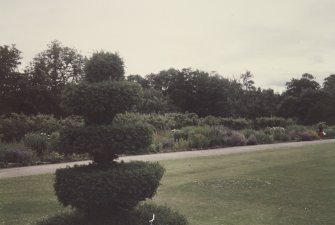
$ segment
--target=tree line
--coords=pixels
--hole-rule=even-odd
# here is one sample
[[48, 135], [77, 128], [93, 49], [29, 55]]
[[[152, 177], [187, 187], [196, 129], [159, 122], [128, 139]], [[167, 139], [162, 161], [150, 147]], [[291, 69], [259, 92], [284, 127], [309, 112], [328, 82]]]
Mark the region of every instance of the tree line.
[[[136, 83], [141, 87], [141, 103], [128, 110], [143, 113], [187, 112], [195, 113], [201, 117], [210, 115], [224, 117], [240, 117], [249, 118], [277, 116], [296, 119], [300, 124], [312, 124], [322, 121], [335, 125], [335, 74], [327, 76], [321, 86], [312, 74], [305, 73], [299, 79], [293, 78], [286, 83], [286, 90], [282, 93], [277, 93], [272, 89], [265, 89], [255, 86], [252, 73], [248, 71], [240, 75], [239, 79], [230, 79], [213, 72], [208, 72], [187, 68], [179, 70], [173, 68], [144, 76], [136, 75], [125, 76], [124, 63], [123, 59], [116, 53], [102, 51], [96, 52], [89, 58], [83, 56], [76, 49], [65, 46], [57, 40], [48, 44], [47, 49], [37, 54], [23, 71], [18, 70], [21, 63], [21, 52], [13, 45], [0, 46], [0, 114], [21, 113], [28, 115], [41, 114], [52, 114], [58, 117], [63, 117], [69, 114], [64, 108], [69, 108], [62, 105], [62, 98], [71, 96], [70, 87], [77, 86], [84, 89], [86, 82], [98, 82], [104, 80], [123, 80]], [[116, 102], [114, 107], [118, 107], [121, 103]], [[83, 96], [78, 96], [78, 100]]]

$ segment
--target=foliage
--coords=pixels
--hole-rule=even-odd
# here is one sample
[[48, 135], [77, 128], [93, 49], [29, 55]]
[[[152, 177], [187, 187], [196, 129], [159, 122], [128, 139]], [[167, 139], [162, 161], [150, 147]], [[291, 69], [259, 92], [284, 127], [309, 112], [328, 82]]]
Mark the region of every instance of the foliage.
[[246, 73], [240, 75], [240, 80], [241, 84], [244, 88], [244, 90], [254, 90], [256, 89], [254, 85], [254, 81], [252, 80], [253, 76], [250, 71], [246, 71]]
[[283, 127], [285, 128], [289, 126], [294, 124], [294, 121], [291, 119], [287, 119], [280, 117], [259, 117], [261, 118], [256, 118], [254, 121], [254, 128], [256, 129], [260, 129], [270, 127]]
[[142, 94], [141, 87], [137, 84], [125, 81], [116, 82], [118, 81], [109, 82], [91, 83], [84, 83], [67, 87], [63, 95], [63, 106], [68, 113], [83, 116], [88, 124], [96, 124], [111, 123], [116, 114], [130, 110], [131, 110], [142, 101]]
[[0, 121], [0, 132], [2, 135], [2, 141], [7, 142], [9, 142], [20, 141], [25, 134], [31, 130], [30, 125], [29, 118], [22, 114], [19, 114], [13, 113], [8, 116], [1, 116]]
[[84, 126], [84, 119], [80, 116], [70, 115], [72, 116], [69, 116], [65, 118], [60, 120], [59, 122], [62, 128], [69, 127], [80, 127]]
[[90, 59], [86, 62], [85, 67], [85, 80], [89, 82], [98, 82], [114, 80], [120, 80], [124, 79], [124, 63], [122, 58], [116, 53], [113, 53], [101, 51], [99, 52], [95, 52]]
[[243, 118], [226, 118], [210, 116], [206, 116], [208, 117], [201, 118], [200, 121], [201, 124], [206, 124], [212, 126], [218, 126], [222, 125], [227, 127], [231, 129], [238, 130], [249, 128], [250, 128], [252, 124], [250, 120]]
[[247, 140], [243, 134], [239, 132], [235, 131], [232, 131], [231, 135], [228, 136], [227, 141], [227, 145], [230, 146], [243, 146], [247, 144]]
[[174, 110], [174, 106], [171, 103], [171, 101], [168, 96], [165, 96], [162, 91], [151, 88], [147, 88], [149, 89], [143, 89], [143, 99], [142, 104], [138, 107], [138, 111], [142, 113], [166, 113]]
[[49, 137], [50, 136], [45, 133], [29, 133], [24, 136], [24, 146], [28, 148], [35, 152], [39, 156], [43, 155], [49, 148], [49, 141], [48, 143]]
[[83, 78], [83, 74], [84, 60], [83, 56], [79, 54], [77, 50], [69, 47], [63, 46], [59, 41], [55, 40], [48, 44], [48, 48], [44, 51], [38, 54], [33, 60], [27, 70], [29, 70], [26, 72], [32, 76], [37, 76], [41, 77], [43, 75], [51, 90], [52, 91], [58, 91], [68, 83], [76, 83], [80, 82]]
[[26, 68], [25, 73], [27, 79], [21, 88], [20, 97], [22, 103], [25, 103], [23, 110], [26, 114], [35, 114], [39, 113], [50, 114], [61, 116], [63, 113], [60, 107], [60, 102], [61, 92], [68, 83], [77, 83], [82, 80], [83, 76], [84, 58], [75, 49], [63, 46], [59, 41], [56, 40], [51, 42], [46, 50], [36, 55], [30, 65]]
[[60, 169], [56, 171], [55, 191], [59, 201], [65, 206], [71, 205], [73, 207], [87, 213], [109, 214], [131, 209], [141, 201], [153, 197], [159, 185], [160, 180], [163, 176], [164, 170], [158, 163], [132, 162], [130, 163], [118, 163], [101, 166], [97, 165], [81, 166], [72, 168]]
[[252, 135], [250, 135], [247, 139], [247, 145], [257, 145], [258, 143], [257, 139], [253, 133]]
[[105, 162], [111, 161], [117, 158], [118, 154], [133, 153], [138, 153], [144, 150], [150, 146], [152, 139], [152, 131], [148, 125], [143, 123], [132, 123], [121, 126], [114, 126], [116, 125], [77, 127], [68, 127], [60, 132], [58, 148], [60, 152], [71, 153], [88, 153], [93, 157], [96, 162]]
[[298, 133], [298, 136], [299, 140], [304, 141], [310, 141], [319, 139], [319, 138], [318, 134], [315, 131], [309, 130], [305, 131], [303, 131]]
[[199, 119], [197, 115], [193, 113], [173, 113], [159, 114], [153, 113], [149, 114], [129, 113], [125, 113], [121, 114], [117, 114], [113, 121], [113, 124], [118, 124], [120, 125], [126, 123], [130, 123], [138, 121], [149, 123], [156, 131], [176, 129], [179, 129], [183, 127], [196, 125], [199, 123]]
[[35, 132], [50, 134], [57, 131], [61, 128], [60, 121], [57, 119], [52, 115], [47, 115], [39, 114], [37, 115], [28, 117], [31, 125], [31, 130]]
[[74, 225], [78, 224], [83, 225], [142, 225], [147, 225], [149, 220], [152, 219], [152, 213], [156, 214], [155, 215], [155, 224], [164, 225], [187, 225], [188, 223], [185, 217], [178, 213], [172, 210], [165, 206], [160, 206], [153, 204], [144, 204], [137, 207], [126, 215], [122, 214], [117, 215], [113, 215], [113, 217], [105, 217], [101, 216], [97, 217], [94, 217], [77, 212], [71, 214], [67, 213], [60, 214], [50, 218], [45, 218], [34, 224], [35, 225]]
[[18, 67], [21, 63], [21, 52], [17, 49], [15, 45], [7, 46], [9, 45], [0, 46], [0, 114], [12, 112], [13, 108], [13, 101], [15, 96], [14, 91], [16, 89], [19, 76], [18, 73]]
[[1, 160], [0, 161], [4, 162], [5, 164], [10, 163], [15, 163], [23, 165], [27, 165], [28, 164], [32, 161], [33, 157], [33, 152], [28, 150], [24, 148], [8, 148], [8, 149], [4, 151], [3, 159]]
[[258, 145], [259, 144], [268, 144], [273, 143], [273, 137], [271, 135], [267, 134], [263, 131], [258, 131], [253, 135], [256, 137]]

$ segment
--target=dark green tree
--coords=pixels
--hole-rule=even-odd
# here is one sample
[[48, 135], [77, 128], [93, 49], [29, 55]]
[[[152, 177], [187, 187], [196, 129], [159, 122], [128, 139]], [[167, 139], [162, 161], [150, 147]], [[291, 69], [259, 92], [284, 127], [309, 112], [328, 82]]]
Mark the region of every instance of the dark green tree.
[[119, 53], [113, 53], [101, 51], [93, 54], [91, 58], [86, 62], [85, 69], [85, 76], [87, 81], [90, 82], [99, 82], [109, 80], [121, 80], [125, 78], [124, 73], [125, 73], [124, 68], [124, 64], [123, 59], [117, 54]]
[[72, 48], [68, 47], [62, 45], [59, 41], [55, 40], [48, 44], [48, 48], [44, 51], [38, 54], [35, 57], [27, 69], [27, 73], [34, 78], [39, 79], [43, 78], [45, 83], [48, 84], [48, 89], [54, 92], [59, 92], [66, 84], [71, 83], [79, 83], [83, 79], [84, 57], [76, 50]]
[[255, 86], [254, 86], [253, 75], [250, 71], [246, 71], [246, 73], [240, 75], [240, 81], [244, 90], [248, 91], [252, 90], [256, 90]]
[[279, 114], [280, 116], [297, 118], [300, 123], [307, 124], [312, 124], [322, 120], [323, 114], [321, 108], [321, 101], [324, 96], [320, 89], [320, 85], [314, 80], [315, 78], [310, 74], [306, 73], [302, 75], [301, 79], [293, 79], [289, 82], [286, 83], [286, 90], [283, 94], [283, 98], [279, 106]]
[[9, 45], [0, 46], [0, 114], [8, 113], [13, 112], [19, 112], [19, 109], [16, 107], [20, 104], [20, 100], [18, 97], [20, 89], [25, 77], [20, 73], [18, 68], [21, 63], [21, 52], [17, 49], [15, 45], [7, 46]]
[[328, 123], [326, 124], [335, 124], [335, 75], [333, 74], [331, 75], [330, 75], [324, 79], [323, 88], [322, 90], [324, 94], [324, 96], [321, 101], [323, 109], [322, 107], [320, 110], [322, 109], [325, 115], [324, 116], [324, 120], [322, 120]]
[[30, 114], [42, 113], [47, 114], [51, 113], [61, 117], [65, 113], [60, 109], [61, 93], [66, 85], [78, 83], [83, 79], [84, 58], [75, 49], [64, 46], [58, 41], [54, 41], [49, 44], [47, 49], [41, 53], [37, 54], [25, 71], [27, 77], [26, 85], [22, 88], [21, 92], [23, 96], [23, 100], [25, 107], [25, 113]]

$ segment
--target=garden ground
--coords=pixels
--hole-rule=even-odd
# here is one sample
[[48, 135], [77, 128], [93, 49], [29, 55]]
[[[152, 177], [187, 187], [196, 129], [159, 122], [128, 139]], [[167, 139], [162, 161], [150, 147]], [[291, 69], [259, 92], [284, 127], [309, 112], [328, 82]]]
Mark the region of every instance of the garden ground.
[[[232, 225], [277, 225], [281, 224], [308, 225], [334, 224], [335, 216], [332, 211], [335, 206], [335, 158], [334, 143], [329, 143], [325, 141], [318, 145], [304, 146], [274, 150], [235, 154], [221, 156], [215, 155], [206, 157], [188, 158], [160, 161], [167, 171], [163, 179], [157, 195], [153, 201], [160, 204], [165, 204], [179, 211], [187, 217], [191, 225], [213, 225], [217, 224]], [[19, 225], [28, 224], [43, 216], [50, 216], [64, 210], [58, 203], [52, 187], [54, 175], [49, 174], [45, 175], [10, 178], [2, 179], [0, 185], [0, 224], [9, 225]]]
[[[326, 140], [322, 140], [306, 142], [294, 142], [286, 143], [268, 144], [249, 146], [230, 147], [226, 148], [222, 148], [207, 150], [185, 151], [181, 152], [161, 153], [145, 155], [131, 156], [120, 157], [120, 160], [127, 161], [135, 160], [148, 161], [157, 161], [173, 159], [188, 158], [205, 156], [220, 155], [240, 153], [244, 152], [261, 151], [265, 150], [278, 149], [290, 147], [299, 147], [309, 145], [315, 145], [329, 143], [335, 143], [335, 139], [330, 139]], [[87, 164], [91, 161], [78, 161], [80, 162], [65, 163], [24, 167], [16, 168], [0, 169], [0, 179], [4, 178], [35, 175], [49, 173], [54, 173], [56, 169], [65, 167], [69, 166]]]

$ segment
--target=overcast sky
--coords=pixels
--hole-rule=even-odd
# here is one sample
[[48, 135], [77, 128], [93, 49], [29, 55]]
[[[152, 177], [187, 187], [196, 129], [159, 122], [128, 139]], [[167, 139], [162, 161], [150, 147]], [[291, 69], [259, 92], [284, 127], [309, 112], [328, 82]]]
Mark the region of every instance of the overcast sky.
[[237, 77], [248, 69], [252, 72], [257, 86], [272, 88], [277, 91], [283, 90], [285, 82], [306, 72], [313, 74], [321, 84], [324, 78], [335, 72], [335, 0], [329, 0], [0, 0], [0, 45], [16, 44], [17, 48], [23, 52], [24, 63], [29, 62], [33, 56], [47, 48], [47, 44], [56, 39], [65, 45], [79, 50], [83, 55], [90, 56], [94, 51], [103, 50], [119, 53], [126, 63], [126, 74], [137, 74], [144, 75], [173, 67], [179, 69], [188, 67], [209, 71], [215, 71], [228, 78]]

